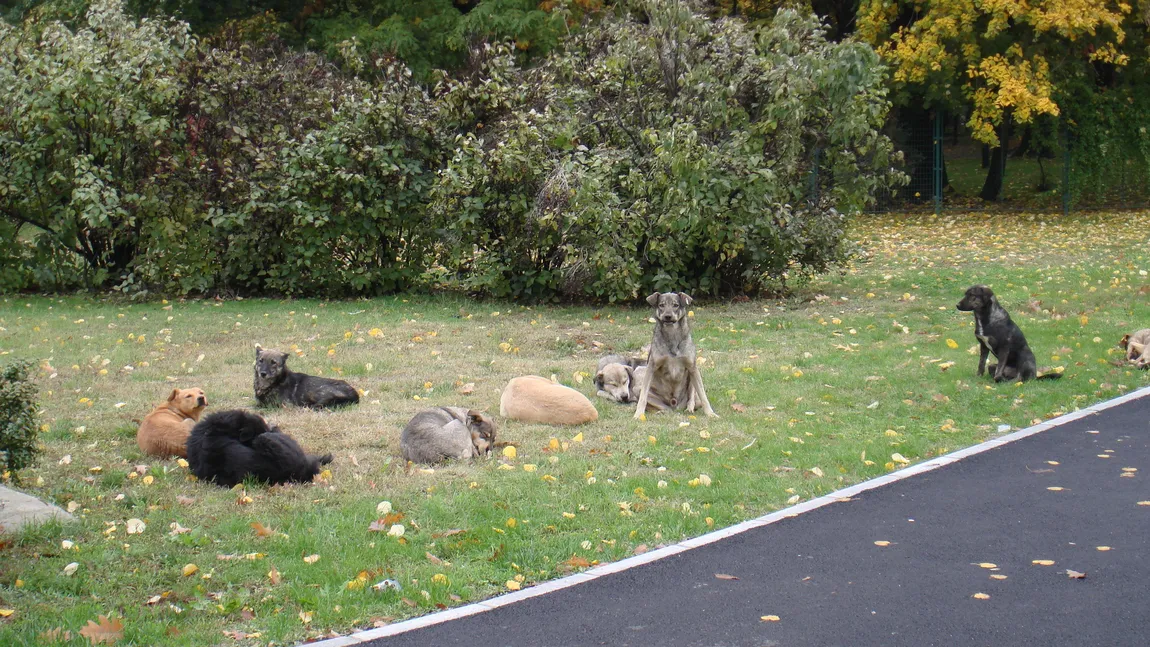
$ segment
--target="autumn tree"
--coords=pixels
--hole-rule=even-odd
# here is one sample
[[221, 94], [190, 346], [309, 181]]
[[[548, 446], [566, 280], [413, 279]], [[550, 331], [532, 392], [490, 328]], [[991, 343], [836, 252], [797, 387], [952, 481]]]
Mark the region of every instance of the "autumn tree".
[[862, 0], [857, 23], [859, 37], [873, 45], [890, 67], [896, 102], [921, 120], [925, 111], [948, 109], [970, 114], [967, 123], [974, 139], [993, 147], [994, 155], [981, 197], [996, 200], [1001, 188], [1005, 150], [1001, 132], [1012, 124], [1029, 125], [1042, 116], [1058, 117], [1071, 94], [1059, 91], [1084, 79], [1096, 83], [1126, 67], [1132, 57], [1127, 51], [1128, 30], [1135, 27], [1131, 4], [1110, 0]]

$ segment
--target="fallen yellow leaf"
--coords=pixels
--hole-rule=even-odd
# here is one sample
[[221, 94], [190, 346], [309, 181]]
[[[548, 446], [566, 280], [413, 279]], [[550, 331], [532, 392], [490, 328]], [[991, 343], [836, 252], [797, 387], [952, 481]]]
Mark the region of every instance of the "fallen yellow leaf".
[[1008, 576], [1001, 574], [993, 574], [989, 577], [995, 580], [1004, 580], [1008, 578]]
[[983, 593], [979, 592], [981, 593], [976, 593], [972, 595], [972, 598], [982, 600], [988, 599], [991, 597], [987, 594]]
[[1111, 547], [1107, 546], [1098, 546], [1096, 550], [1104, 552], [1111, 550]]
[[891, 542], [884, 540], [879, 540], [874, 542], [875, 546], [885, 547], [889, 546]]
[[765, 615], [760, 617], [761, 622], [779, 622], [780, 620], [779, 616], [771, 614], [773, 615]]
[[517, 456], [517, 450], [515, 446], [509, 445], [503, 448], [502, 453], [506, 458], [514, 460]]
[[987, 562], [983, 562], [978, 564], [979, 567], [987, 569], [992, 569], [997, 568], [997, 564]]
[[317, 554], [312, 554], [302, 558], [305, 563], [312, 564], [316, 563], [321, 557]]
[[1037, 565], [1046, 566], [1050, 566], [1055, 564], [1055, 560], [1040, 559], [1036, 560], [1032, 560], [1032, 564]]
[[506, 588], [512, 591], [517, 591], [521, 589], [521, 585], [519, 582], [512, 580], [508, 580], [505, 584]]
[[190, 563], [185, 565], [182, 569], [182, 573], [184, 577], [190, 576], [196, 573], [199, 569], [197, 565], [193, 563]]

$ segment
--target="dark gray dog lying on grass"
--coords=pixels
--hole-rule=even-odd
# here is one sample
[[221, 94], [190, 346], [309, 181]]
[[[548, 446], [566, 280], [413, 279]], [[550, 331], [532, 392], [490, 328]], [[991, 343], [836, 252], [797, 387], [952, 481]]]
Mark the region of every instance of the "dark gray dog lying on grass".
[[634, 418], [643, 419], [648, 408], [657, 410], [685, 408], [692, 413], [700, 403], [708, 417], [718, 417], [711, 406], [705, 392], [696, 359], [696, 349], [691, 336], [687, 308], [693, 299], [685, 293], [654, 293], [647, 298], [647, 302], [655, 308], [655, 326], [648, 356], [647, 369], [641, 380], [638, 395], [638, 402]]
[[257, 344], [254, 371], [254, 386], [255, 396], [261, 405], [268, 406], [282, 403], [318, 409], [327, 407], [359, 403], [359, 395], [354, 387], [342, 380], [318, 377], [290, 371], [286, 365], [288, 355], [282, 352], [264, 349]]
[[1038, 377], [1035, 357], [1019, 327], [1013, 322], [1005, 309], [1000, 305], [990, 287], [983, 285], [976, 285], [967, 289], [963, 298], [956, 306], [957, 310], [973, 312], [975, 324], [975, 335], [980, 344], [980, 357], [977, 374], [982, 377], [987, 367], [987, 356], [992, 352], [999, 362], [989, 367], [996, 382], [1016, 380], [1025, 381], [1032, 379], [1057, 379], [1061, 377], [1061, 373], [1048, 373]]

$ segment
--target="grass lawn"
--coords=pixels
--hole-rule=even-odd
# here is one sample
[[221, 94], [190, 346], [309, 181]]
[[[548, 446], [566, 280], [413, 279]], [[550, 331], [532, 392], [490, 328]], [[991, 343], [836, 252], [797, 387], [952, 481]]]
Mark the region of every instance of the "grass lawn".
[[[985, 439], [1147, 385], [1150, 375], [1115, 365], [1121, 334], [1150, 325], [1149, 213], [1062, 216], [994, 215], [864, 217], [851, 228], [861, 252], [857, 264], [804, 286], [789, 300], [695, 303], [693, 325], [708, 392], [721, 420], [670, 412], [634, 422], [631, 408], [596, 399], [600, 420], [573, 430], [500, 421], [500, 439], [516, 443], [518, 456], [410, 470], [397, 455], [400, 428], [420, 408], [439, 404], [498, 409], [498, 393], [511, 376], [552, 375], [589, 395], [597, 356], [610, 351], [635, 351], [650, 338], [647, 307], [528, 307], [443, 296], [410, 296], [348, 302], [251, 300], [130, 303], [120, 299], [13, 297], [0, 299], [0, 359], [33, 358], [43, 406], [45, 456], [21, 477], [29, 492], [75, 510], [78, 524], [46, 526], [0, 542], [0, 608], [15, 610], [0, 620], [0, 645], [88, 644], [77, 632], [101, 614], [123, 621], [123, 645], [287, 644], [362, 628], [485, 598], [739, 522]], [[214, 410], [253, 406], [251, 367], [254, 343], [296, 353], [288, 365], [299, 371], [346, 378], [365, 392], [359, 407], [328, 413], [276, 409], [265, 414], [312, 452], [336, 454], [322, 482], [301, 486], [228, 490], [194, 481], [177, 462], [146, 459], [134, 443], [137, 422], [174, 387], [203, 386]], [[1041, 366], [1065, 366], [1063, 380], [1001, 385], [975, 375], [977, 356], [971, 316], [954, 309], [966, 286], [988, 282], [1026, 333]], [[393, 508], [382, 527], [403, 526], [402, 537], [370, 529], [384, 500]], [[129, 519], [143, 520], [145, 530], [129, 535]], [[401, 589], [371, 587], [388, 578]]]

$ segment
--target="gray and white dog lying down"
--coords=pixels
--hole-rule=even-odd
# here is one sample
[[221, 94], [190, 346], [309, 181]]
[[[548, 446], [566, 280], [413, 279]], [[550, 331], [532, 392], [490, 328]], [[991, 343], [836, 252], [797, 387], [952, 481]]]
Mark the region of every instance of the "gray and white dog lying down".
[[496, 426], [493, 418], [480, 411], [458, 407], [439, 407], [418, 412], [406, 425], [401, 435], [400, 446], [402, 455], [406, 460], [416, 463], [436, 463], [451, 459], [469, 459], [489, 454], [495, 442]]
[[646, 362], [640, 359], [615, 355], [607, 355], [599, 359], [593, 383], [597, 391], [597, 396], [621, 403], [635, 402], [638, 398], [638, 388], [646, 369]]

